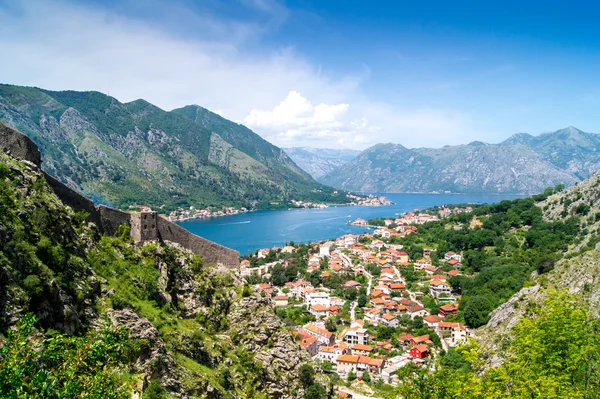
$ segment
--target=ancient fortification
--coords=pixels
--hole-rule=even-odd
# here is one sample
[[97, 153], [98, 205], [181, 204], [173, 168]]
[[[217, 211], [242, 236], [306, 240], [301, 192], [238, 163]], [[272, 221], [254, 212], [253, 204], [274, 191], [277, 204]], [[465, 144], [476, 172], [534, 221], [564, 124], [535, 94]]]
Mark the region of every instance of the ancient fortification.
[[[152, 211], [138, 212], [125, 212], [102, 205], [95, 206], [93, 202], [48, 174], [44, 173], [49, 184], [53, 189], [58, 197], [67, 205], [78, 211], [82, 210], [89, 213], [89, 220], [95, 223], [102, 232], [111, 235], [115, 233], [119, 227], [124, 224], [130, 227], [132, 236], [135, 242], [140, 243], [148, 241], [168, 241], [177, 243], [197, 254], [201, 255], [204, 261], [208, 263], [214, 263], [231, 268], [237, 268], [239, 264], [239, 252], [215, 243], [193, 234]], [[0, 148], [14, 158], [30, 162], [41, 169], [41, 156], [37, 145], [24, 135], [0, 122]]]

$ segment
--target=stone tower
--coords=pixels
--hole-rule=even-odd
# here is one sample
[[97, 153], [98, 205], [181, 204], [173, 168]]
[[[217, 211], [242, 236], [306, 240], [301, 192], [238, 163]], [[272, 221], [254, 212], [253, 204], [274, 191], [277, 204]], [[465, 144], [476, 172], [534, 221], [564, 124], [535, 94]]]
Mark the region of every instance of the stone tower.
[[154, 241], [158, 240], [158, 234], [157, 219], [158, 217], [157, 212], [151, 211], [143, 211], [139, 212], [135, 212], [131, 213], [131, 235], [136, 243], [142, 243], [148, 241]]

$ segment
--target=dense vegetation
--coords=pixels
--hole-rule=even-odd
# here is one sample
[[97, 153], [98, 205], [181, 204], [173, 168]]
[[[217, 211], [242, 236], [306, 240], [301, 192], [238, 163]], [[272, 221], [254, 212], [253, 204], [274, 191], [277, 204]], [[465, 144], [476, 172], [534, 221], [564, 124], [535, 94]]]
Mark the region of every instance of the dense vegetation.
[[482, 369], [491, 354], [479, 353], [477, 347], [472, 345], [453, 350], [444, 355], [433, 373], [423, 369], [407, 368], [402, 370], [403, 383], [397, 392], [405, 399], [488, 398], [514, 398], [518, 399], [543, 398], [596, 398], [600, 396], [600, 384], [597, 377], [600, 367], [600, 326], [597, 319], [592, 318], [586, 304], [579, 298], [556, 293], [540, 307], [534, 309], [527, 319], [523, 319], [514, 327], [512, 340], [507, 339], [499, 356], [503, 363], [498, 367]]
[[35, 329], [36, 319], [32, 314], [27, 314], [17, 324], [14, 330], [8, 330], [6, 340], [0, 342], [0, 397], [8, 399], [29, 397], [55, 399], [79, 397], [117, 399], [130, 397], [130, 388], [124, 384], [129, 380], [128, 376], [123, 374], [127, 361], [126, 355], [128, 340], [126, 330], [106, 329], [99, 332], [91, 332], [81, 337], [70, 337], [55, 333], [46, 335], [41, 334]]
[[[556, 190], [548, 189], [542, 195], [476, 207], [472, 213], [463, 213], [435, 222], [429, 223], [419, 226], [419, 232], [400, 239], [393, 238], [390, 242], [402, 243], [412, 259], [419, 259], [426, 247], [435, 249], [431, 256], [433, 264], [437, 265], [446, 252], [450, 251], [463, 254], [462, 276], [453, 277], [450, 282], [454, 290], [461, 295], [460, 304], [460, 315], [469, 326], [478, 327], [486, 323], [490, 312], [508, 299], [525, 284], [532, 271], [543, 273], [550, 271], [576, 237], [580, 230], [580, 220], [576, 214], [565, 221], [548, 222], [543, 219], [542, 209], [535, 205], [536, 201], [542, 201]], [[474, 218], [481, 221], [481, 226], [473, 227], [469, 224]]]
[[[324, 389], [315, 378], [304, 387], [298, 380], [301, 365], [307, 360], [280, 323], [267, 299], [250, 290], [242, 294], [243, 287], [230, 272], [202, 263], [201, 259], [179, 247], [155, 243], [135, 246], [125, 225], [113, 236], [101, 235], [93, 224], [63, 205], [54, 194], [39, 171], [0, 153], [0, 397], [15, 398], [33, 397], [44, 398], [129, 398], [133, 390], [144, 388], [144, 398], [161, 399], [176, 396], [200, 397], [209, 391], [222, 398], [247, 397], [267, 398], [273, 386], [284, 391], [304, 390], [319, 394]], [[273, 347], [288, 349], [296, 363], [283, 366], [271, 364]]]

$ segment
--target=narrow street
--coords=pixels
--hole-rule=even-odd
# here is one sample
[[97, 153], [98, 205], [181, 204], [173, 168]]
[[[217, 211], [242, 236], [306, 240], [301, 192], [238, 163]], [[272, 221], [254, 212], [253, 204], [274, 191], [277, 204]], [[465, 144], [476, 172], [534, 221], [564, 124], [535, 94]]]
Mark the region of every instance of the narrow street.
[[349, 388], [343, 387], [335, 387], [337, 390], [351, 394], [353, 399], [380, 399], [379, 397], [375, 397], [363, 395], [356, 392]]

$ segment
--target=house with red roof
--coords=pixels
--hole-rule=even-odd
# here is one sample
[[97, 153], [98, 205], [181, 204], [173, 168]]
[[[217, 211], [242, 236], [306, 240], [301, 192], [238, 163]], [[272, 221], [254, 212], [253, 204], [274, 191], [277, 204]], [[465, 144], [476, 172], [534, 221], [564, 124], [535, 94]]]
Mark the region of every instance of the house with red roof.
[[440, 306], [440, 315], [441, 317], [445, 317], [449, 315], [456, 315], [458, 311], [458, 306], [455, 304], [448, 304]]
[[423, 359], [429, 355], [429, 349], [427, 345], [421, 344], [423, 345], [417, 345], [413, 346], [410, 350], [410, 356], [415, 359]]

